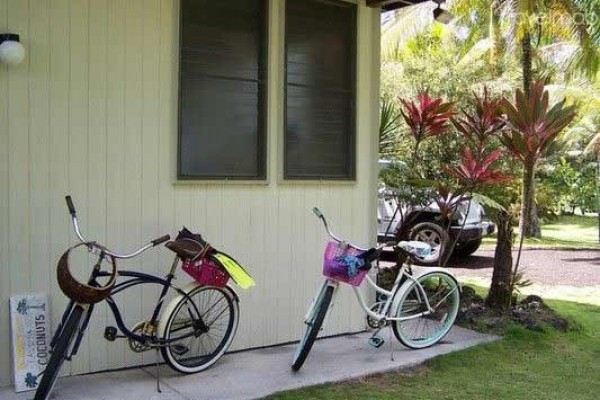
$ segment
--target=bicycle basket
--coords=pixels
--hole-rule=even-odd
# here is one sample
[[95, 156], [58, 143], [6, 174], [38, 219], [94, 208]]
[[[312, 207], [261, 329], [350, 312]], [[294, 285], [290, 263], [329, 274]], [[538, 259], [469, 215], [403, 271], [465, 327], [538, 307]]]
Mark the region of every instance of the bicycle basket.
[[229, 279], [229, 275], [213, 261], [209, 258], [205, 258], [197, 261], [187, 260], [183, 261], [182, 269], [198, 283], [202, 285], [208, 286], [225, 287]]
[[[109, 296], [112, 289], [116, 282], [117, 269], [116, 264], [116, 259], [111, 256], [106, 256], [112, 267], [111, 274], [107, 283], [103, 286], [91, 286], [80, 282], [70, 273], [69, 256], [72, 250], [80, 246], [88, 246], [92, 244], [88, 243], [81, 243], [68, 249], [61, 257], [57, 266], [57, 281], [62, 292], [73, 301], [86, 304], [92, 304], [100, 302]], [[97, 243], [92, 245], [98, 247]]]
[[352, 268], [344, 257], [349, 256], [356, 256], [362, 253], [362, 251], [349, 246], [347, 244], [335, 242], [329, 242], [326, 247], [324, 255], [323, 275], [341, 282], [347, 283], [354, 286], [358, 286], [361, 284], [367, 273], [367, 269], [356, 269], [355, 274], [351, 276], [351, 272]]

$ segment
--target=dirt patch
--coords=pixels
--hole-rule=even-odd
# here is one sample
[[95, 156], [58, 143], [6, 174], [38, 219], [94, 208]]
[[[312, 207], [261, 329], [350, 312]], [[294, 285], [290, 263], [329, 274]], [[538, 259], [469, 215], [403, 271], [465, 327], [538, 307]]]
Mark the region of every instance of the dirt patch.
[[543, 331], [549, 328], [549, 327], [559, 331], [566, 331], [572, 328], [572, 324], [567, 320], [559, 316], [553, 309], [546, 305], [542, 298], [535, 295], [531, 295], [519, 302], [515, 302], [510, 311], [504, 314], [500, 314], [491, 310], [487, 307], [483, 298], [476, 294], [475, 290], [468, 286], [464, 286], [461, 301], [461, 308], [457, 320], [458, 324], [468, 328], [502, 335], [508, 327], [516, 324], [535, 331]]

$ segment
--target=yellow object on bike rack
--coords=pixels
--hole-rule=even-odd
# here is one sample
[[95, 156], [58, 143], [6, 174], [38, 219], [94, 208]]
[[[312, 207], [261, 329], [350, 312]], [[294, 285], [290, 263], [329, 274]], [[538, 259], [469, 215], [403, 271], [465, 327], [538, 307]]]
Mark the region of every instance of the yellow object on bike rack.
[[244, 269], [239, 263], [229, 256], [223, 253], [215, 252], [212, 256], [216, 259], [227, 272], [237, 285], [244, 289], [248, 289], [251, 287], [255, 286], [255, 282], [252, 278]]

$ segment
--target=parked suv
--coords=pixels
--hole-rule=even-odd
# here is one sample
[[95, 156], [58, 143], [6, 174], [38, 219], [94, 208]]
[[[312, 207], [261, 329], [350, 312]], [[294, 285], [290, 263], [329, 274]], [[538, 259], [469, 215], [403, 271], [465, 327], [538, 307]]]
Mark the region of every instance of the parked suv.
[[[458, 205], [448, 233], [448, 238], [446, 238], [446, 229], [441, 225], [440, 210], [436, 202], [432, 200], [430, 204], [425, 206], [402, 206], [401, 212], [396, 212], [398, 205], [394, 191], [385, 187], [380, 187], [378, 197], [378, 242], [382, 243], [386, 241], [395, 240], [397, 234], [403, 223], [403, 219], [412, 224], [408, 229], [410, 240], [418, 240], [429, 244], [432, 248], [432, 255], [425, 260], [419, 260], [420, 264], [433, 266], [438, 264], [442, 247], [453, 243], [458, 238], [454, 252], [458, 256], [469, 256], [479, 248], [483, 237], [494, 232], [495, 225], [486, 219], [483, 207], [474, 200], [463, 202]], [[443, 243], [445, 237], [447, 243]]]

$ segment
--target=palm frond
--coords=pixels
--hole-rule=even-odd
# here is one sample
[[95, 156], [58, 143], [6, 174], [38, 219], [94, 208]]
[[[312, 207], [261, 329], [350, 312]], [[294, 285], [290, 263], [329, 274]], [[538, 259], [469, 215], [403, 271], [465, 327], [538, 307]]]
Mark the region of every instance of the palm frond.
[[379, 155], [386, 156], [394, 153], [400, 127], [400, 120], [401, 116], [399, 112], [392, 101], [385, 98], [381, 100], [380, 113], [379, 142]]

